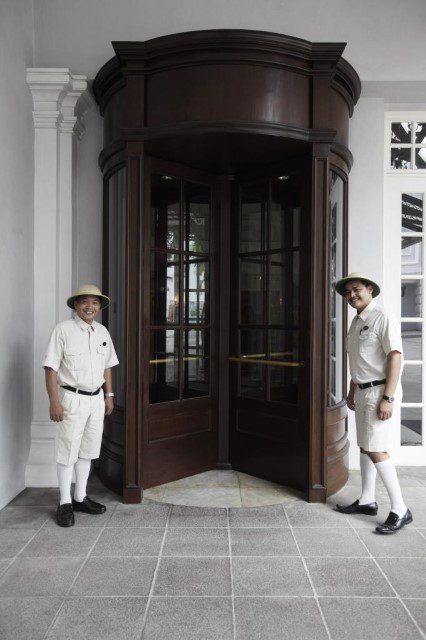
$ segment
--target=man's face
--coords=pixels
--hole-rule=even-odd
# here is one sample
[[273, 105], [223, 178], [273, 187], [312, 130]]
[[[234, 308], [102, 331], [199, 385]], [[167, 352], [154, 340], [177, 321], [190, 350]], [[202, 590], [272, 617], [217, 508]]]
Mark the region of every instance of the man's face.
[[77, 297], [74, 302], [74, 306], [77, 314], [80, 318], [90, 325], [98, 313], [101, 307], [100, 300], [98, 296], [86, 295]]
[[351, 280], [346, 283], [345, 288], [345, 293], [344, 295], [350, 306], [352, 306], [359, 313], [371, 302], [373, 287], [370, 285], [366, 285], [359, 280]]

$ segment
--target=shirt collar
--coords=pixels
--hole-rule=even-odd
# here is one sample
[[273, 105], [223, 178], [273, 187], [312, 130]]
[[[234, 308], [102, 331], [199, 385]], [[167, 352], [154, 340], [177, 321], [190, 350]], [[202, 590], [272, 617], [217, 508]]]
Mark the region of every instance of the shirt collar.
[[364, 321], [366, 321], [371, 312], [373, 311], [377, 304], [375, 300], [373, 299], [363, 310], [357, 317], [358, 317]]
[[94, 322], [90, 325], [83, 320], [76, 314], [75, 313], [74, 320], [79, 328], [83, 331], [91, 329], [93, 331], [95, 331]]

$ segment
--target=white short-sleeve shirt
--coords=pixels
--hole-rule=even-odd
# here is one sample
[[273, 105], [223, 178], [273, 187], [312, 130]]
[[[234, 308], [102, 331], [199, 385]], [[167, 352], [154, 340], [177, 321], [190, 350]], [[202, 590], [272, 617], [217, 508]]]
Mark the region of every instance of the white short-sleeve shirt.
[[348, 333], [347, 344], [351, 377], [356, 384], [386, 379], [387, 355], [392, 351], [399, 351], [402, 355], [402, 344], [400, 324], [396, 319], [377, 305], [376, 301], [372, 300], [362, 312], [354, 317]]
[[116, 366], [119, 362], [108, 329], [95, 321], [90, 325], [77, 316], [75, 318], [59, 323], [52, 332], [51, 336], [43, 362], [43, 367], [49, 367], [58, 372], [58, 384], [62, 386], [66, 385], [86, 391], [95, 391], [105, 383], [104, 370]]

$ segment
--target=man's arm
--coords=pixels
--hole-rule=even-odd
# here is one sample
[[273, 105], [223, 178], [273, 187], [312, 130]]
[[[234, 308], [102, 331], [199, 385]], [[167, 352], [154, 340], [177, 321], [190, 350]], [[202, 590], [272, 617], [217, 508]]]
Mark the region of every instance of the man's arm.
[[356, 382], [355, 384], [351, 378], [349, 392], [347, 398], [347, 405], [350, 410], [355, 411], [355, 407], [354, 394], [356, 386]]
[[50, 402], [50, 420], [57, 422], [61, 422], [63, 419], [63, 408], [59, 399], [58, 393], [57, 376], [57, 372], [48, 366], [44, 367], [45, 371], [45, 377], [46, 387]]
[[[105, 382], [103, 386], [105, 393], [112, 393], [112, 379], [111, 368], [104, 369], [104, 376]], [[114, 408], [114, 397], [105, 397], [105, 415], [109, 415], [113, 412]]]
[[[386, 376], [386, 383], [384, 391], [384, 395], [390, 396], [394, 396], [400, 374], [402, 357], [400, 351], [390, 351], [387, 357]], [[378, 406], [377, 413], [380, 420], [387, 420], [392, 416], [393, 404], [383, 399], [382, 399]]]

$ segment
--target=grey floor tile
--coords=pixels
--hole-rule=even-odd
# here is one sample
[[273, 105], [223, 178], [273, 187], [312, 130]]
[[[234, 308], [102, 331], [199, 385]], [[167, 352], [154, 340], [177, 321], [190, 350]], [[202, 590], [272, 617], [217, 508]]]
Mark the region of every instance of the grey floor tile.
[[157, 560], [156, 558], [89, 558], [72, 588], [70, 595], [89, 596], [95, 594], [101, 596], [145, 596], [149, 594]]
[[172, 508], [169, 524], [170, 527], [227, 527], [228, 521], [227, 516], [227, 512], [225, 508], [205, 508], [199, 507], [177, 506], [175, 504]]
[[157, 503], [150, 503], [152, 504], [140, 505], [118, 504], [112, 516], [107, 525], [109, 527], [160, 527], [165, 526], [170, 506]]
[[50, 519], [52, 510], [50, 507], [42, 506], [38, 507], [24, 506], [8, 506], [0, 511], [0, 528], [25, 529], [37, 529], [44, 523]]
[[46, 632], [61, 604], [62, 598], [34, 597], [5, 597], [0, 599], [0, 638], [3, 640], [43, 640]]
[[344, 515], [334, 511], [328, 504], [310, 504], [303, 501], [284, 506], [289, 520], [292, 527], [349, 527], [348, 521]]
[[421, 629], [426, 634], [426, 599], [415, 599], [413, 600], [404, 600], [404, 603], [407, 607]]
[[301, 559], [290, 557], [286, 558], [278, 557], [274, 558], [256, 557], [234, 557], [232, 562], [234, 594], [238, 596], [312, 596], [313, 594], [308, 578]]
[[7, 567], [11, 564], [11, 560], [9, 559], [0, 559], [0, 576], [5, 570], [6, 572]]
[[273, 505], [271, 506], [239, 508], [234, 508], [230, 509], [230, 527], [288, 527], [288, 523], [281, 505]]
[[368, 556], [368, 553], [356, 534], [352, 529], [340, 528], [294, 528], [294, 534], [299, 545], [300, 551], [303, 556]]
[[321, 616], [314, 598], [235, 598], [236, 634], [236, 640], [326, 640], [327, 634]]
[[158, 556], [164, 534], [164, 528], [149, 528], [110, 528], [104, 530], [92, 551], [91, 556], [113, 557], [116, 556]]
[[206, 528], [196, 527], [194, 528], [169, 528], [167, 532], [165, 543], [162, 554], [164, 556], [229, 556], [229, 550], [228, 531], [224, 528]]
[[400, 597], [426, 598], [426, 559], [408, 558], [379, 558], [377, 562], [383, 570]]
[[161, 560], [154, 587], [154, 595], [183, 596], [225, 596], [231, 594], [230, 562], [228, 558], [172, 558], [168, 557]]
[[421, 501], [409, 501], [408, 506], [413, 516], [413, 526], [421, 528], [426, 528], [426, 500]]
[[36, 532], [36, 530], [28, 529], [0, 529], [0, 557], [5, 558], [12, 558], [22, 549]]
[[8, 504], [11, 506], [55, 506], [58, 504], [59, 492], [57, 488], [26, 488]]
[[80, 640], [84, 638], [92, 640], [140, 640], [142, 625], [147, 602], [147, 598], [115, 598], [101, 597], [89, 598], [73, 598], [67, 599], [47, 636], [48, 640]]
[[233, 640], [233, 623], [231, 598], [191, 598], [187, 597], [181, 598], [157, 598], [153, 597], [151, 601], [142, 640]]
[[380, 503], [379, 505], [378, 514], [375, 516], [370, 516], [362, 514], [353, 514], [346, 516], [348, 521], [353, 528], [357, 529], [364, 529], [374, 530], [378, 524], [383, 523], [388, 516], [390, 509], [389, 503], [385, 504]]
[[387, 598], [382, 599], [356, 598], [320, 598], [320, 604], [331, 633], [333, 640], [376, 640], [380, 638], [386, 638], [386, 640], [420, 640], [421, 636], [406, 611], [398, 600]]
[[17, 558], [9, 568], [0, 576], [0, 596], [58, 596], [65, 595], [83, 563], [83, 558]]
[[311, 578], [318, 595], [323, 596], [394, 596], [393, 592], [378, 568], [375, 564], [373, 559], [363, 558], [305, 558]]
[[241, 528], [233, 527], [231, 530], [231, 548], [233, 556], [278, 556], [299, 555], [293, 536], [289, 528]]
[[23, 551], [21, 557], [29, 557], [80, 556], [86, 556], [98, 536], [100, 532], [97, 528], [77, 528], [75, 527], [65, 528], [57, 526], [54, 528], [44, 527], [31, 541]]
[[365, 529], [360, 529], [358, 533], [361, 538], [368, 548], [371, 554], [376, 557], [388, 556], [405, 557], [426, 557], [426, 540], [414, 529], [409, 526], [405, 527], [395, 535], [382, 535], [378, 534], [374, 531], [369, 531]]

